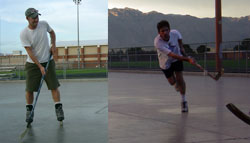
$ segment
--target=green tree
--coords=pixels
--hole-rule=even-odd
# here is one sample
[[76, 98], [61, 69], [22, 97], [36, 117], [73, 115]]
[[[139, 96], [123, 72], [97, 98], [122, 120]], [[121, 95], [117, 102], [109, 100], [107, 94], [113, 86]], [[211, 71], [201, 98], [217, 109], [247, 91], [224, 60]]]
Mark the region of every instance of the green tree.
[[247, 39], [243, 39], [243, 41], [240, 41], [242, 42], [238, 45], [235, 45], [234, 48], [234, 50], [250, 50], [250, 38], [246, 38]]
[[237, 50], [242, 49], [242, 46], [241, 45], [235, 45], [233, 49], [235, 50], [233, 51], [239, 51]]
[[197, 48], [197, 52], [200, 53], [204, 53], [206, 50], [206, 52], [210, 51], [210, 48], [207, 48], [206, 45], [201, 45]]
[[250, 38], [248, 38], [244, 39], [241, 43], [241, 45], [242, 49], [240, 50], [250, 50]]
[[114, 49], [110, 49], [108, 52], [110, 53], [108, 54], [115, 54], [115, 53]]
[[189, 54], [195, 54], [194, 50], [192, 48], [191, 49], [189, 44], [184, 44], [183, 46], [186, 53]]

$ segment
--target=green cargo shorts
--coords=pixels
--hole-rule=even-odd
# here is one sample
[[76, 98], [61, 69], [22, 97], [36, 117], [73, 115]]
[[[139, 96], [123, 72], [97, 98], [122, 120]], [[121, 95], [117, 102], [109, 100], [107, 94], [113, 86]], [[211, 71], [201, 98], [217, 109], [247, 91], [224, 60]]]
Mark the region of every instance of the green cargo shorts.
[[[42, 75], [40, 70], [36, 64], [32, 63], [26, 62], [25, 66], [26, 74], [26, 91], [30, 92], [34, 92], [38, 91], [38, 90], [40, 83]], [[53, 59], [52, 59], [49, 64], [48, 70], [47, 70], [45, 78], [45, 81], [49, 90], [53, 90], [58, 88], [60, 85], [60, 84], [56, 76], [55, 65], [55, 63]], [[46, 67], [47, 62], [46, 63], [42, 63], [40, 64], [44, 67]]]

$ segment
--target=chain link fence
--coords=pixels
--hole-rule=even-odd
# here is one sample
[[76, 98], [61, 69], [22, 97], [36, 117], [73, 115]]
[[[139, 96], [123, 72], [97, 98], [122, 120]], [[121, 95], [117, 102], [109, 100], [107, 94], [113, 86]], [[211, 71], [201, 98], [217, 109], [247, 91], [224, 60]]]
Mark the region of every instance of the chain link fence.
[[[160, 70], [158, 60], [156, 49], [152, 46], [145, 46], [141, 47], [121, 48], [109, 49], [108, 60], [108, 69], [118, 69], [123, 70], [121, 69], [132, 70]], [[235, 41], [223, 42], [221, 45], [221, 50], [220, 55], [222, 59], [222, 66], [225, 72], [230, 73], [250, 73], [250, 41], [246, 40], [244, 41]], [[191, 56], [196, 59], [199, 64], [200, 64], [206, 69], [213, 72], [216, 71], [216, 54], [215, 43], [198, 43], [194, 44], [184, 44], [185, 52], [186, 50], [187, 55]], [[184, 70], [193, 72], [200, 71], [200, 70], [188, 63], [184, 61]]]
[[[92, 78], [107, 78], [108, 75], [107, 70], [107, 61], [99, 60], [101, 61], [85, 61], [80, 63], [80, 68], [78, 68], [78, 60], [67, 60], [63, 57], [60, 61], [56, 61], [56, 69], [57, 77], [60, 79], [71, 79]], [[8, 55], [10, 56], [1, 56], [0, 59], [0, 80], [12, 79], [17, 79], [22, 80], [26, 78], [25, 66], [26, 60], [26, 55], [12, 55], [14, 56]]]

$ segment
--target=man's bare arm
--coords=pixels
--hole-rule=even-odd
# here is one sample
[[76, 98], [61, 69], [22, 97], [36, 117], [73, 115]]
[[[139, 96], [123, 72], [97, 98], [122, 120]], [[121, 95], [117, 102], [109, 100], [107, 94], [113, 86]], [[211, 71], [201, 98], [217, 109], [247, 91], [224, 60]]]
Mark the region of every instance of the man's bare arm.
[[180, 49], [181, 52], [183, 56], [187, 57], [187, 55], [184, 48], [183, 44], [182, 39], [179, 39], [178, 41]]
[[34, 55], [32, 51], [32, 48], [30, 47], [25, 47], [25, 48], [27, 52], [27, 53], [32, 60], [39, 68], [43, 76], [45, 74], [45, 70], [43, 66], [42, 66]]
[[49, 32], [50, 36], [51, 40], [50, 38], [51, 42], [51, 51], [53, 55], [55, 54], [56, 50], [56, 35], [54, 31], [53, 30]]
[[196, 63], [195, 60], [189, 57], [180, 56], [171, 52], [167, 55], [169, 56], [176, 59], [189, 62], [189, 63], [194, 65]]

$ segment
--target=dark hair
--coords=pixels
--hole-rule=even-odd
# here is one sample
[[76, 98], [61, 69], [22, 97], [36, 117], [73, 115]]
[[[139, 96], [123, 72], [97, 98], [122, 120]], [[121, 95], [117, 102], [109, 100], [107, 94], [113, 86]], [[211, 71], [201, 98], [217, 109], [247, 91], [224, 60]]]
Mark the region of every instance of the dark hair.
[[157, 25], [158, 32], [159, 32], [161, 28], [166, 27], [168, 27], [170, 30], [170, 25], [168, 21], [164, 20], [161, 20]]

